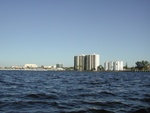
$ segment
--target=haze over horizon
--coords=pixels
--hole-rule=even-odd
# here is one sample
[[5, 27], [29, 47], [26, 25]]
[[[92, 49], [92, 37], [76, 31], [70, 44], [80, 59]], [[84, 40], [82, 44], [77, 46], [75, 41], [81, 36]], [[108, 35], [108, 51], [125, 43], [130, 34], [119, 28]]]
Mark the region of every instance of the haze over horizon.
[[24, 0], [0, 0], [0, 66], [23, 65], [27, 63], [33, 63], [39, 65], [54, 65], [58, 63], [62, 63], [65, 67], [69, 66], [73, 66], [73, 57], [77, 55], [84, 54], [91, 54], [95, 53], [100, 55], [100, 64], [103, 65], [105, 61], [114, 61], [119, 60], [124, 61], [124, 66], [127, 61], [128, 66], [134, 66], [136, 61], [146, 60], [150, 62], [150, 1], [148, 0], [91, 0]]

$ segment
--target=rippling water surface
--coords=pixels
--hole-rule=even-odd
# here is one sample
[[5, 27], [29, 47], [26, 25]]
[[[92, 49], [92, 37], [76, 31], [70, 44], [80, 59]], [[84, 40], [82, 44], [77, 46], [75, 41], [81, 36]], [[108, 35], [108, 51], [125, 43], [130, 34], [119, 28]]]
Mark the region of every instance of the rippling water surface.
[[133, 113], [133, 112], [137, 113], [141, 112], [142, 113], [150, 113], [150, 72], [90, 72], [58, 71], [0, 71], [0, 112], [3, 113]]

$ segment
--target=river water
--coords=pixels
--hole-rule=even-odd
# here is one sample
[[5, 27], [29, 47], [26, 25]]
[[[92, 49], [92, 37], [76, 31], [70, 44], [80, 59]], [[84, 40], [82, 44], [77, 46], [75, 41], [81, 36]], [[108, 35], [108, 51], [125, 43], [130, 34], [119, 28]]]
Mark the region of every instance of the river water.
[[87, 72], [65, 71], [0, 71], [0, 113], [134, 113], [150, 113], [150, 72]]

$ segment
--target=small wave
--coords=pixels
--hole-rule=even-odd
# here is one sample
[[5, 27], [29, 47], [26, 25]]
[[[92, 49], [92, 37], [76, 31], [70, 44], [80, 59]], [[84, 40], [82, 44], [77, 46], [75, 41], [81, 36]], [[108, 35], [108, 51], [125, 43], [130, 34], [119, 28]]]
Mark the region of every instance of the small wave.
[[0, 108], [2, 108], [6, 106], [8, 104], [5, 102], [0, 102]]
[[[102, 109], [90, 109], [86, 110], [82, 110], [76, 111], [66, 112], [69, 113], [114, 113], [114, 112]], [[63, 113], [67, 113], [65, 112], [60, 112]]]
[[81, 93], [83, 94], [79, 94], [79, 96], [84, 97], [89, 96], [93, 96], [97, 94], [94, 93]]
[[27, 102], [23, 101], [18, 101], [20, 102], [6, 102], [0, 103], [0, 112], [5, 113], [5, 112], [8, 113], [38, 113], [36, 112], [41, 113], [50, 113], [51, 110], [53, 110], [53, 108], [58, 108], [59, 106], [57, 102], [53, 102], [39, 101], [25, 101]]
[[145, 108], [137, 110], [131, 113], [150, 113], [150, 106], [149, 108]]
[[104, 91], [97, 93], [83, 93], [78, 95], [84, 97], [89, 96], [96, 96], [100, 95], [105, 96], [117, 96], [115, 94], [110, 92]]
[[130, 107], [128, 105], [121, 102], [114, 102], [116, 101], [112, 102], [107, 101], [109, 102], [95, 102], [89, 101], [85, 101], [81, 103], [86, 104], [99, 106], [114, 107], [117, 107], [115, 106], [122, 107]]
[[89, 113], [114, 113], [114, 112], [102, 109], [98, 110], [100, 109], [89, 109], [89, 111], [88, 109]]
[[144, 94], [145, 97], [150, 97], [150, 94]]
[[2, 84], [6, 84], [7, 82], [1, 79], [0, 80], [1, 85]]
[[150, 103], [150, 98], [142, 98], [144, 99], [139, 99], [142, 101], [148, 103]]
[[93, 85], [100, 84], [99, 82], [90, 82], [89, 84]]
[[51, 95], [43, 94], [27, 94], [29, 95], [24, 96], [28, 98], [41, 99], [57, 99], [57, 96], [56, 95], [52, 95], [51, 93]]
[[105, 95], [110, 95], [115, 96], [115, 94], [107, 91], [103, 91], [99, 93]]
[[101, 102], [97, 102], [85, 101], [80, 101], [84, 104], [96, 105], [101, 106], [104, 104]]
[[18, 109], [28, 107], [33, 107], [36, 106], [34, 107], [39, 106], [47, 106], [45, 105], [52, 106], [58, 106], [58, 103], [57, 102], [53, 102], [41, 101], [19, 101], [17, 102], [0, 102], [0, 108], [5, 108], [6, 107], [11, 109], [12, 108]]

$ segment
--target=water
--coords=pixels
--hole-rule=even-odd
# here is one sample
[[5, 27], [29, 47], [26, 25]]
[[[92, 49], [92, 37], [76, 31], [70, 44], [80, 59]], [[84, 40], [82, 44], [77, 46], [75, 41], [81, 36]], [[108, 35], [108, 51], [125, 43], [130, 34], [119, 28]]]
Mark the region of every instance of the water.
[[132, 113], [134, 112], [149, 113], [150, 109], [150, 72], [90, 72], [58, 71], [0, 71], [0, 112], [3, 113]]

